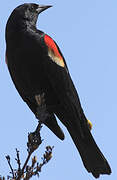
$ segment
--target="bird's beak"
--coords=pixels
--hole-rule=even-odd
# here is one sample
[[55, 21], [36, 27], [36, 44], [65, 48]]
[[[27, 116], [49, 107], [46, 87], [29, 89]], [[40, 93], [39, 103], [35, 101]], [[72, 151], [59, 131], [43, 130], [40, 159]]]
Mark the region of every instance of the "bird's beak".
[[43, 11], [53, 6], [51, 5], [39, 5], [39, 6], [36, 11], [38, 12], [36, 13], [40, 13], [39, 14]]

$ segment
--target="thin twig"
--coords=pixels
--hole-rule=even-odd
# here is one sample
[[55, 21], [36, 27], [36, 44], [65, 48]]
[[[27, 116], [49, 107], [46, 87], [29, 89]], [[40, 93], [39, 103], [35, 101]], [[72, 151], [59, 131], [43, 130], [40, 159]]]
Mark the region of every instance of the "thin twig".
[[23, 166], [23, 167], [20, 172], [22, 172], [20, 174], [16, 179], [16, 180], [20, 180], [21, 177], [24, 173], [24, 171], [26, 167], [31, 155], [32, 155], [32, 152], [29, 152], [26, 160]]
[[19, 152], [16, 147], [17, 158], [14, 160], [16, 160], [18, 165], [18, 170], [20, 174], [21, 168], [21, 164], [19, 154]]
[[32, 152], [29, 153], [27, 158], [21, 171], [24, 172], [24, 170], [26, 167], [31, 155], [32, 155]]
[[8, 156], [10, 155], [6, 156], [7, 161], [11, 170], [12, 176], [13, 174], [13, 180], [15, 178], [14, 171], [11, 165], [10, 160], [10, 156]]

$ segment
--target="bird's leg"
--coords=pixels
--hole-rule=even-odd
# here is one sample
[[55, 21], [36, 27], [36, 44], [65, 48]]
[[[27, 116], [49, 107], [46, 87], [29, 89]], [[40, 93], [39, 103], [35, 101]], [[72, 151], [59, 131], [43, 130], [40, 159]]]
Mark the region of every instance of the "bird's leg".
[[38, 106], [37, 109], [36, 117], [39, 121], [38, 125], [35, 131], [29, 134], [28, 137], [28, 144], [27, 142], [28, 150], [29, 152], [33, 152], [34, 150], [38, 148], [38, 147], [41, 143], [42, 142], [40, 134], [40, 131], [42, 127], [42, 123], [46, 122], [45, 121], [50, 115], [47, 110], [47, 108], [45, 103], [44, 92], [43, 94], [35, 95], [35, 99], [37, 103]]
[[37, 106], [37, 111], [36, 116], [38, 120], [39, 118], [39, 123], [41, 123], [41, 124], [45, 122], [45, 120], [49, 117], [47, 116], [51, 116], [50, 115], [47, 110], [47, 108], [45, 102], [45, 97], [44, 99], [45, 94], [43, 92], [40, 96], [40, 93], [39, 95], [35, 95], [35, 99], [37, 103], [38, 107]]
[[28, 145], [28, 150], [29, 154], [30, 152], [32, 153], [35, 149], [39, 148], [38, 147], [42, 142], [40, 134], [41, 126], [42, 128], [42, 123], [44, 123], [44, 122], [48, 116], [48, 112], [47, 112], [44, 96], [44, 92], [43, 94], [35, 95], [35, 99], [37, 103], [38, 107], [37, 106], [37, 111], [36, 116], [39, 121], [38, 125], [35, 131], [30, 133], [28, 136], [28, 140], [27, 147]]

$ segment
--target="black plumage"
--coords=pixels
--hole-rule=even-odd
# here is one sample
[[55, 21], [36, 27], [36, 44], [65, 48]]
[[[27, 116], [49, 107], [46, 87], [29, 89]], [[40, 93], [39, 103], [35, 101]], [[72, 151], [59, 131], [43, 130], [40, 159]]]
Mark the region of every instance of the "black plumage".
[[98, 178], [100, 174], [110, 174], [111, 170], [109, 165], [107, 161], [97, 146], [92, 136], [88, 126], [87, 120], [82, 109], [78, 95], [70, 76], [65, 60], [59, 48], [55, 42], [48, 35], [41, 31], [36, 28], [36, 24], [38, 16], [41, 12], [50, 7], [51, 6], [42, 6], [35, 4], [24, 4], [19, 6], [13, 11], [8, 20], [6, 27], [6, 60], [11, 77], [19, 93], [22, 98], [27, 104], [34, 114], [36, 115], [38, 106], [35, 97], [36, 96], [43, 93], [45, 94], [45, 101], [47, 108], [47, 110], [50, 115], [45, 121], [45, 125], [49, 127], [62, 141], [64, 138], [64, 134], [57, 122], [55, 115], [59, 118], [61, 122], [65, 125], [69, 132], [79, 152], [82, 159], [84, 165], [88, 172], [91, 172], [95, 178]]

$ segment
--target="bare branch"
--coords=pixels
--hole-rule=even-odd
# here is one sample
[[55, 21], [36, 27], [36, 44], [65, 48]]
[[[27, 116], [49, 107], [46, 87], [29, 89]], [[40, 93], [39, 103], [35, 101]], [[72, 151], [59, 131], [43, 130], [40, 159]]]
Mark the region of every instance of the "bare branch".
[[10, 156], [8, 154], [6, 157], [9, 167], [10, 167], [13, 178], [14, 180], [15, 174], [14, 176], [14, 171], [11, 164], [10, 160]]
[[[8, 154], [6, 157], [7, 161], [11, 171], [11, 176], [7, 176], [7, 180], [19, 180], [23, 179], [24, 180], [28, 180], [33, 176], [38, 176], [39, 178], [39, 173], [40, 173], [43, 166], [44, 165], [48, 163], [52, 157], [52, 153], [53, 147], [49, 146], [46, 147], [46, 150], [44, 154], [43, 155], [42, 159], [42, 163], [39, 164], [37, 161], [37, 157], [35, 155], [32, 159], [32, 161], [31, 165], [28, 165], [29, 160], [33, 152], [39, 147], [42, 142], [41, 138], [40, 133], [42, 127], [42, 123], [44, 123], [44, 122], [49, 115], [48, 111], [47, 111], [44, 97], [44, 93], [40, 94], [42, 95], [36, 95], [35, 98], [38, 106], [37, 111], [37, 117], [39, 120], [38, 126], [34, 132], [28, 134], [27, 150], [28, 154], [23, 166], [21, 169], [21, 164], [19, 152], [16, 148], [16, 157], [15, 159], [17, 163], [18, 167], [17, 169], [14, 169], [11, 164], [10, 160], [10, 156]], [[0, 176], [0, 180], [5, 180], [5, 177]]]
[[16, 152], [17, 158], [15, 158], [16, 161], [18, 165], [18, 171], [20, 174], [21, 170], [21, 164], [19, 154], [19, 152], [16, 147]]

